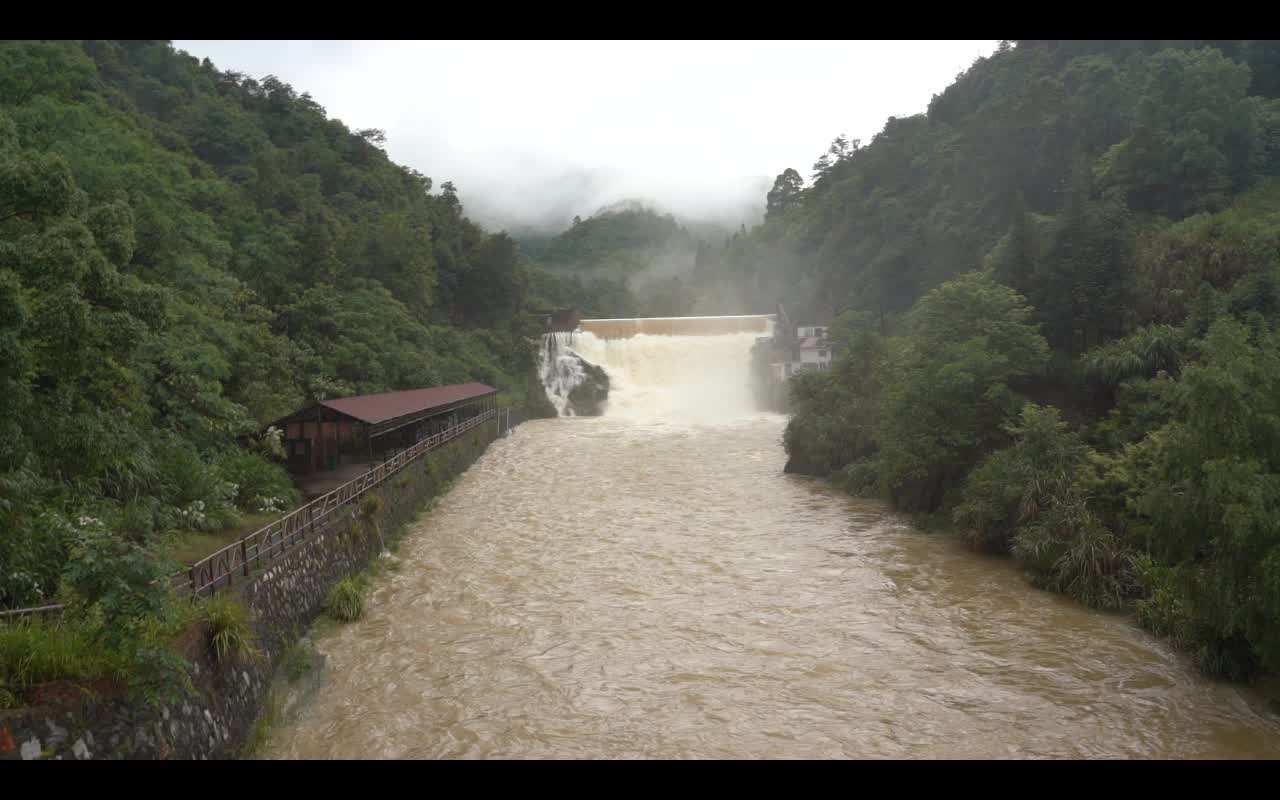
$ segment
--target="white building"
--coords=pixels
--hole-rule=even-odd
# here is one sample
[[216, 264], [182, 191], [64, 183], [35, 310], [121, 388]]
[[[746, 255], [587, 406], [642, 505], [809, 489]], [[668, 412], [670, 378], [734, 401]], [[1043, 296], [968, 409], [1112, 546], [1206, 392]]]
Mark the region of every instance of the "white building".
[[771, 364], [776, 378], [780, 381], [785, 381], [797, 373], [807, 370], [825, 370], [831, 368], [832, 354], [827, 336], [828, 328], [824, 326], [805, 326], [797, 328], [797, 336], [800, 341], [797, 351], [798, 360], [775, 362]]
[[802, 340], [799, 347], [800, 369], [815, 369], [824, 370], [829, 369], [831, 362], [831, 352], [829, 344], [825, 338], [812, 336]]

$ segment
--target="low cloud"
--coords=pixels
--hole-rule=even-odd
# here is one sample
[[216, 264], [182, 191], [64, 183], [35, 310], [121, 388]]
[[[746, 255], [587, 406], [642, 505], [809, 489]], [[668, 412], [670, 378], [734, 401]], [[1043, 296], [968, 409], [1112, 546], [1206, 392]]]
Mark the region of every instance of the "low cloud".
[[772, 178], [790, 166], [804, 173], [837, 134], [869, 141], [890, 116], [924, 112], [930, 99], [979, 56], [993, 52], [996, 41], [859, 42], [611, 41], [452, 41], [300, 42], [179, 40], [175, 46], [230, 70], [260, 78], [270, 73], [306, 93], [353, 129], [376, 128], [386, 131], [388, 155], [441, 183], [452, 181], [472, 218], [492, 227], [556, 229], [619, 200], [635, 199], [685, 220], [706, 220], [734, 227], [759, 220]]

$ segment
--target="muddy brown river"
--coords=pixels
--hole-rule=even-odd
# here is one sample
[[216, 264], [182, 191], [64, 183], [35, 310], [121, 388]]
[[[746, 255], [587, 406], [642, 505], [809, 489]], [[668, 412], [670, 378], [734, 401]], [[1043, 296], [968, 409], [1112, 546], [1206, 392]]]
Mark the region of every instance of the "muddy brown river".
[[533, 421], [493, 444], [434, 510], [422, 516], [399, 550], [403, 568], [379, 580], [363, 619], [319, 639], [329, 663], [324, 685], [295, 722], [275, 731], [269, 755], [279, 758], [1280, 758], [1280, 723], [1251, 694], [1200, 678], [1182, 658], [1120, 616], [1093, 612], [1029, 586], [1011, 562], [975, 556], [946, 537], [915, 532], [877, 503], [848, 498], [815, 481], [783, 475], [782, 417], [756, 414], [720, 424], [670, 424], [617, 417]]

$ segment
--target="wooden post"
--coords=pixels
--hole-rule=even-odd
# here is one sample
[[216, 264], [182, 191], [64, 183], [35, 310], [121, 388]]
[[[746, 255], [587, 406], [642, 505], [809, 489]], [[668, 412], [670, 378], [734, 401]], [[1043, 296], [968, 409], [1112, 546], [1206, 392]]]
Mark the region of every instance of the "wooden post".
[[247, 557], [247, 547], [245, 538], [240, 540], [240, 548], [244, 572], [244, 576], [248, 577], [250, 572]]
[[[317, 404], [317, 422], [316, 441], [319, 446], [318, 448], [322, 462], [324, 458], [323, 412], [323, 406]], [[315, 454], [313, 451], [312, 466], [312, 471], [316, 472], [315, 459]]]

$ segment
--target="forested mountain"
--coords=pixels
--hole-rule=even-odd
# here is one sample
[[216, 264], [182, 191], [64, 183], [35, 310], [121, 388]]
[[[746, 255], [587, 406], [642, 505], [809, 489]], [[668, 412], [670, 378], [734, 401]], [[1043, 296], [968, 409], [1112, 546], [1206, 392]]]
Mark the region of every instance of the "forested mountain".
[[1005, 42], [933, 99], [926, 114], [893, 120], [867, 145], [838, 139], [814, 166], [809, 183], [793, 168], [777, 177], [763, 225], [712, 254], [699, 274], [703, 286], [726, 280], [744, 287], [754, 302], [782, 301], [805, 319], [831, 319], [841, 353], [831, 372], [803, 375], [792, 383], [795, 415], [785, 435], [792, 470], [832, 476], [853, 492], [884, 496], [896, 507], [955, 527], [981, 549], [1014, 554], [1040, 584], [1096, 606], [1135, 609], [1141, 623], [1187, 649], [1210, 673], [1246, 678], [1280, 669], [1280, 191], [1280, 44], [1273, 42]]
[[729, 232], [714, 224], [687, 225], [634, 201], [623, 201], [603, 209], [587, 219], [575, 218], [570, 228], [551, 238], [529, 237], [520, 243], [532, 262], [533, 292], [550, 306], [575, 306], [588, 317], [675, 316], [706, 312], [702, 306], [714, 305], [717, 298], [702, 298], [693, 292], [691, 281], [698, 258], [710, 249], [709, 242], [725, 238]]
[[1174, 221], [1195, 213], [1224, 210], [1231, 198], [1260, 178], [1275, 173], [1280, 144], [1275, 137], [1275, 44], [1268, 42], [1106, 42], [1007, 42], [999, 52], [975, 65], [932, 101], [926, 114], [890, 120], [870, 144], [838, 139], [803, 176], [793, 168], [779, 175], [769, 195], [765, 225], [714, 253], [701, 271], [703, 286], [721, 280], [745, 287], [747, 305], [769, 307], [778, 301], [796, 309], [795, 317], [828, 317], [849, 308], [887, 315], [906, 311], [929, 288], [968, 269], [977, 268], [1017, 219], [1061, 213], [1071, 196], [1088, 202], [1090, 225], [1132, 214], [1125, 224], [1142, 228], [1158, 218]]
[[261, 428], [310, 399], [476, 380], [500, 387], [503, 401], [536, 414], [550, 411], [535, 372], [537, 349], [521, 322], [529, 278], [508, 235], [488, 233], [466, 219], [453, 186], [446, 182], [435, 195], [431, 178], [388, 161], [379, 130], [351, 130], [306, 95], [271, 77], [255, 80], [176, 51], [165, 41], [6, 41], [0, 44], [0, 524], [0, 608], [36, 603], [59, 595], [92, 606], [114, 591], [140, 602], [142, 575], [164, 569], [146, 556], [171, 531], [225, 525], [240, 512], [270, 508], [289, 488], [279, 469], [257, 454], [272, 447], [256, 439]]

